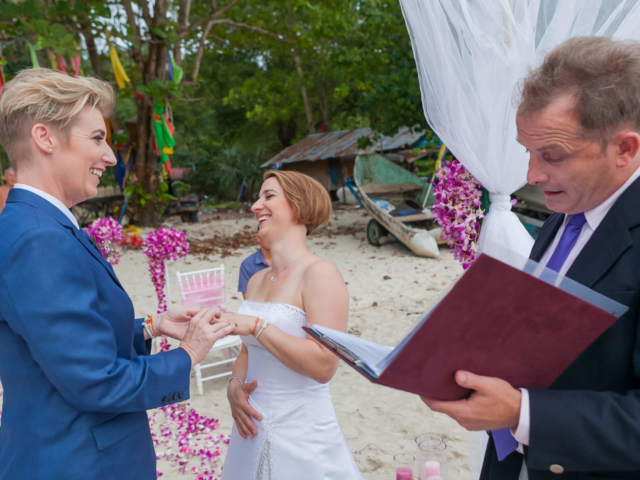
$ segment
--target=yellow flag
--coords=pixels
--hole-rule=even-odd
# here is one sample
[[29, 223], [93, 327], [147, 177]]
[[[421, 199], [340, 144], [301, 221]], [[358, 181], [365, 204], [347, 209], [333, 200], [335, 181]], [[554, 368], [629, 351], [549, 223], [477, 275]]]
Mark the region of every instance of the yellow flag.
[[122, 65], [118, 56], [117, 51], [113, 44], [110, 44], [109, 54], [112, 64], [115, 77], [119, 88], [122, 89], [125, 87], [125, 82], [130, 84], [130, 80], [125, 71]]
[[442, 160], [446, 151], [446, 146], [447, 145], [443, 144], [442, 145], [438, 154], [438, 155], [435, 166], [436, 171], [438, 171], [441, 167], [442, 169]]

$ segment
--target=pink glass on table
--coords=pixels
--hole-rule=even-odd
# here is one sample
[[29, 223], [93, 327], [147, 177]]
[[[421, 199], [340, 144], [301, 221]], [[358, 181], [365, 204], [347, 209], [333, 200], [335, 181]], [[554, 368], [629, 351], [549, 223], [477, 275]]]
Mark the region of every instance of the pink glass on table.
[[396, 469], [396, 480], [409, 480], [413, 479], [413, 473], [411, 468], [401, 467]]
[[433, 477], [440, 476], [441, 472], [440, 464], [438, 461], [433, 460], [425, 462], [425, 476], [427, 479], [431, 477]]

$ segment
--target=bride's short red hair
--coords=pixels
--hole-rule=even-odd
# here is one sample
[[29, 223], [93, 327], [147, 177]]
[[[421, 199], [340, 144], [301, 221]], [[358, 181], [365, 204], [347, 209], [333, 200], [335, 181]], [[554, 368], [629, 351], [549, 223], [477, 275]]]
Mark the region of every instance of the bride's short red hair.
[[300, 223], [306, 225], [308, 235], [320, 226], [328, 222], [332, 211], [331, 201], [329, 195], [323, 186], [316, 180], [302, 173], [291, 171], [268, 170], [264, 174], [263, 180], [265, 181], [270, 178], [276, 178], [282, 187], [285, 197], [288, 201], [297, 217]]

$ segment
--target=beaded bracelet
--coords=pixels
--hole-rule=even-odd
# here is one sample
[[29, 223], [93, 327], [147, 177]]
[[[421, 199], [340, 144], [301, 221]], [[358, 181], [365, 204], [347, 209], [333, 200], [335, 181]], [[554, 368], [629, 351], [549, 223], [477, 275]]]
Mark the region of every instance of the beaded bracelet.
[[147, 315], [146, 319], [143, 323], [143, 325], [148, 332], [150, 334], [151, 338], [158, 338], [159, 336], [156, 332], [154, 328], [153, 323], [152, 315]]
[[253, 330], [251, 331], [251, 335], [254, 336], [255, 336], [256, 328], [257, 330], [258, 323], [260, 320], [260, 318], [258, 317], [256, 317], [255, 324]]

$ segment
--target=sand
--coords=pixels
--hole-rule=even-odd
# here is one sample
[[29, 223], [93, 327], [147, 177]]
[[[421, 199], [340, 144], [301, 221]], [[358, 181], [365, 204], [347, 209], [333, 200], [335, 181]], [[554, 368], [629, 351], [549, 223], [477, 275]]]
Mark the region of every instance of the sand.
[[[446, 248], [441, 248], [441, 257], [437, 259], [418, 258], [397, 242], [378, 247], [370, 246], [365, 239], [365, 227], [370, 218], [361, 209], [335, 210], [329, 225], [308, 239], [308, 246], [313, 253], [335, 264], [347, 282], [351, 301], [348, 332], [386, 345], [395, 345], [442, 290], [461, 273], [462, 269]], [[448, 471], [447, 480], [468, 480], [470, 476], [468, 464], [468, 433], [448, 417], [431, 412], [417, 396], [372, 384], [342, 362], [330, 384], [330, 391], [338, 419], [347, 443], [364, 478], [370, 480], [395, 479], [394, 454], [403, 453], [416, 454], [415, 438], [424, 432], [443, 436], [447, 447]], [[257, 247], [242, 247], [223, 259], [220, 254], [193, 255], [169, 264], [172, 302], [180, 304], [174, 272], [197, 270], [225, 265], [227, 284], [227, 309], [234, 312], [240, 306], [242, 295], [236, 292], [240, 262]], [[138, 317], [156, 311], [157, 299], [149, 275], [145, 255], [139, 250], [130, 250], [122, 253], [115, 271], [133, 301]], [[202, 239], [255, 230], [256, 222], [251, 214], [230, 215], [203, 214], [200, 223], [189, 224], [168, 221], [171, 226], [185, 230], [190, 239]], [[204, 396], [198, 396], [192, 374], [190, 407], [194, 407], [199, 413], [218, 419], [220, 424], [215, 434], [230, 435], [232, 420], [226, 396], [227, 378], [204, 382]], [[178, 467], [165, 460], [158, 460], [158, 469], [166, 480], [194, 478], [193, 473], [179, 474]], [[355, 234], [334, 234], [346, 230]], [[210, 354], [212, 361], [219, 354]]]

